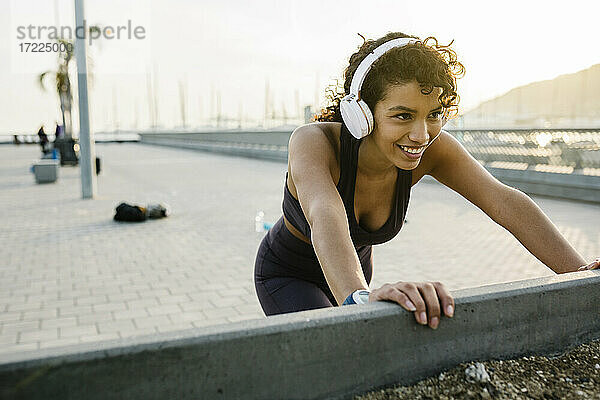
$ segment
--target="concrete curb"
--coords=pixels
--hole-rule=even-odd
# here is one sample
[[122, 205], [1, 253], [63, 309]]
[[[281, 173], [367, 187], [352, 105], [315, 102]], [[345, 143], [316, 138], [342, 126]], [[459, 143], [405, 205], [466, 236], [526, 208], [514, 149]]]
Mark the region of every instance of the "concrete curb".
[[436, 331], [417, 325], [413, 316], [394, 303], [385, 302], [313, 310], [236, 323], [128, 339], [5, 355], [0, 363], [0, 398], [35, 399], [214, 399], [349, 399], [358, 394], [399, 383], [410, 383], [466, 361], [513, 357], [528, 354], [548, 354], [600, 337], [600, 271], [586, 271], [464, 290], [453, 292], [457, 310], [453, 319], [444, 318]]

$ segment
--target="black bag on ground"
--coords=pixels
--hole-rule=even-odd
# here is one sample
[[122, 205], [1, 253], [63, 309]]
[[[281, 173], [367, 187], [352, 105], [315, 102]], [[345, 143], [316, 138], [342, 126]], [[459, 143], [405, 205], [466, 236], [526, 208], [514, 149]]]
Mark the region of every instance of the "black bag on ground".
[[126, 203], [122, 203], [117, 206], [115, 215], [113, 219], [117, 221], [140, 222], [145, 221], [147, 217], [145, 208], [137, 206], [133, 206]]

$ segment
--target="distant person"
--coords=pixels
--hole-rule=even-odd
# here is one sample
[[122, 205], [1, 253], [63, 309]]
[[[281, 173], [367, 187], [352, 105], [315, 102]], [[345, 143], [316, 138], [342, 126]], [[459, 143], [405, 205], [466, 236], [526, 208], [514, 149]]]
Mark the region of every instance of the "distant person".
[[17, 145], [20, 145], [21, 143], [20, 139], [19, 139], [18, 135], [13, 135], [13, 143]]
[[62, 138], [63, 134], [63, 131], [62, 126], [57, 123], [56, 122], [55, 137], [54, 142], [55, 142], [61, 138]]
[[38, 134], [40, 142], [40, 144], [43, 154], [47, 154], [49, 151], [48, 146], [49, 140], [44, 130], [43, 124], [39, 130], [37, 134]]
[[[255, 263], [254, 278], [258, 299], [266, 315], [272, 315], [349, 304], [391, 300], [414, 314], [416, 322], [436, 329], [443, 314], [450, 318], [454, 312], [454, 300], [443, 284], [438, 282], [403, 282], [387, 283], [370, 291], [369, 286], [373, 269], [372, 245], [387, 242], [397, 235], [403, 225], [412, 187], [425, 175], [429, 175], [457, 192], [484, 211], [490, 218], [511, 232], [532, 254], [557, 273], [600, 268], [600, 258], [588, 264], [569, 243], [536, 204], [525, 194], [498, 181], [479, 164], [452, 135], [442, 129], [447, 120], [456, 114], [459, 102], [456, 81], [465, 71], [451, 46], [439, 45], [435, 38], [420, 39], [395, 31], [375, 40], [366, 40], [350, 58], [344, 77], [344, 93], [329, 92], [330, 105], [317, 116], [318, 122], [298, 127], [289, 140], [288, 169], [284, 185], [283, 215], [268, 232], [259, 246]], [[407, 260], [428, 250], [428, 242], [423, 247], [406, 249]], [[444, 268], [444, 261], [441, 257], [440, 268]]]

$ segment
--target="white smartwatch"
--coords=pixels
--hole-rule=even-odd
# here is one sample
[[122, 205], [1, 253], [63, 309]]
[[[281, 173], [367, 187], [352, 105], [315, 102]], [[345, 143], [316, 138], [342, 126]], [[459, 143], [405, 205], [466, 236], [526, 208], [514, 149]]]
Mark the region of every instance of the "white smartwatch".
[[357, 290], [350, 294], [345, 300], [342, 305], [359, 304], [364, 304], [368, 303], [370, 291], [362, 289], [361, 290]]

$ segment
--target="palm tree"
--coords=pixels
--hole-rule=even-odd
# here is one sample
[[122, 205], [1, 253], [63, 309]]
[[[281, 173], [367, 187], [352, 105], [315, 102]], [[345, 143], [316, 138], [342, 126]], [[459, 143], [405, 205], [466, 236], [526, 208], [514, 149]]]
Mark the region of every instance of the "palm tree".
[[[71, 82], [69, 75], [69, 65], [73, 58], [74, 45], [72, 40], [61, 38], [57, 40], [60, 49], [66, 51], [59, 51], [58, 56], [58, 67], [57, 71], [46, 71], [38, 76], [39, 83], [43, 90], [46, 90], [44, 82], [47, 76], [53, 76], [56, 89], [59, 96], [62, 118], [62, 123], [65, 129], [65, 137], [69, 139], [72, 137], [72, 120], [71, 111], [73, 99]], [[99, 26], [90, 26], [89, 33], [95, 33], [100, 31]]]

